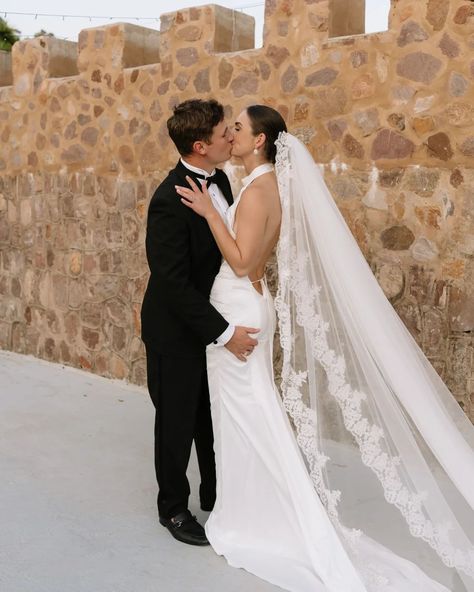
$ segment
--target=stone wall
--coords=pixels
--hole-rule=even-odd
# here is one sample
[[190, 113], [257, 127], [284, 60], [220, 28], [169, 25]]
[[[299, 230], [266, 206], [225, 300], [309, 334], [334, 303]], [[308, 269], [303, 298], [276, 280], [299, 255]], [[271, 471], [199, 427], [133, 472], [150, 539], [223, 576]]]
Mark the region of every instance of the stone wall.
[[155, 187], [178, 158], [166, 134], [166, 120], [173, 105], [187, 98], [216, 96], [224, 105], [230, 120], [249, 103], [262, 102], [280, 109], [291, 130], [305, 140], [316, 160], [325, 166], [326, 177], [340, 208], [388, 297], [467, 413], [474, 417], [474, 58], [474, 3], [466, 0], [392, 0], [389, 31], [369, 35], [359, 34], [364, 2], [350, 2], [351, 11], [340, 10], [344, 0], [266, 0], [264, 47], [253, 50], [253, 18], [218, 6], [191, 8], [162, 16], [160, 33], [123, 23], [81, 31], [78, 44], [44, 37], [16, 43], [12, 51], [12, 74], [8, 59], [0, 59], [0, 81], [13, 83], [0, 89], [0, 346], [144, 384], [145, 376], [144, 350], [139, 338], [139, 309], [148, 274], [143, 250], [147, 203]]

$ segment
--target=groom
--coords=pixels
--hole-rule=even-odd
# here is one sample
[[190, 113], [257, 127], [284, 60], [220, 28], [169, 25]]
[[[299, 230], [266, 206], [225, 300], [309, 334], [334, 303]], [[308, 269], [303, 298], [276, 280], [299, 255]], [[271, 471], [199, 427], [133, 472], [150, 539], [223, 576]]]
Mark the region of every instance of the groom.
[[148, 390], [156, 410], [155, 427], [155, 468], [159, 487], [158, 508], [160, 522], [179, 541], [195, 545], [208, 545], [204, 530], [188, 510], [189, 485], [186, 474], [193, 439], [195, 444], [201, 478], [200, 501], [202, 510], [211, 511], [215, 501], [216, 478], [205, 351], [206, 345], [212, 342], [220, 344], [242, 360], [251, 353], [257, 342], [249, 335], [258, 329], [231, 326], [209, 302], [210, 290], [221, 263], [221, 255], [205, 220], [183, 205], [175, 189], [176, 185], [187, 185], [186, 175], [198, 182], [205, 179], [215, 207], [223, 217], [232, 200], [231, 188], [226, 174], [215, 166], [229, 159], [233, 137], [224, 120], [224, 108], [216, 101], [189, 100], [177, 105], [167, 123], [169, 134], [181, 156], [176, 166], [155, 191], [148, 210], [146, 252], [151, 274], [142, 306], [142, 338], [146, 346]]

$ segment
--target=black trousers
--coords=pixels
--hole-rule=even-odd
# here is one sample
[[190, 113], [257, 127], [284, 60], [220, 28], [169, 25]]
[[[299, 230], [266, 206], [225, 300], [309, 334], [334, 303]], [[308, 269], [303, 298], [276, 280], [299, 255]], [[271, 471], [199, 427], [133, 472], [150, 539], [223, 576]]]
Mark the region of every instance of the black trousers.
[[155, 352], [150, 344], [146, 344], [148, 389], [156, 410], [155, 423], [155, 469], [159, 488], [158, 501], [158, 512], [161, 517], [169, 518], [187, 509], [190, 489], [186, 475], [193, 439], [195, 443], [201, 479], [199, 494], [202, 509], [211, 510], [215, 502], [216, 488], [216, 474], [213, 444], [213, 437], [205, 354], [195, 358], [184, 358], [165, 355]]

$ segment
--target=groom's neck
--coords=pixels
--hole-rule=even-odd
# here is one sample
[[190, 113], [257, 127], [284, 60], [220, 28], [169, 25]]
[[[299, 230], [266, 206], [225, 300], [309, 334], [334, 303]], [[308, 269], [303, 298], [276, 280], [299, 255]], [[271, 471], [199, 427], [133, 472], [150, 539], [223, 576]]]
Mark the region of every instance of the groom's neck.
[[194, 155], [184, 156], [181, 159], [185, 162], [197, 168], [204, 170], [210, 174], [215, 168], [215, 164], [208, 161], [209, 160], [198, 155]]

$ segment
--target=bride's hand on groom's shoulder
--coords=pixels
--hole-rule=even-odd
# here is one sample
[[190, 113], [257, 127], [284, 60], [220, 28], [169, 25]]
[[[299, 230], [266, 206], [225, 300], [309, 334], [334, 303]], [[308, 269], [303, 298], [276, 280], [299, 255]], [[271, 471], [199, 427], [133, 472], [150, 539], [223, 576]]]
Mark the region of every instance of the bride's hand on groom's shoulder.
[[258, 345], [258, 341], [250, 335], [258, 333], [260, 329], [245, 327], [241, 326], [237, 326], [232, 337], [224, 346], [241, 361], [246, 362], [249, 355], [253, 352], [254, 348]]
[[175, 186], [176, 191], [181, 197], [181, 202], [199, 215], [206, 218], [211, 214], [216, 211], [214, 207], [205, 182], [203, 182], [200, 189], [190, 176], [185, 176], [191, 188], [179, 186]]

